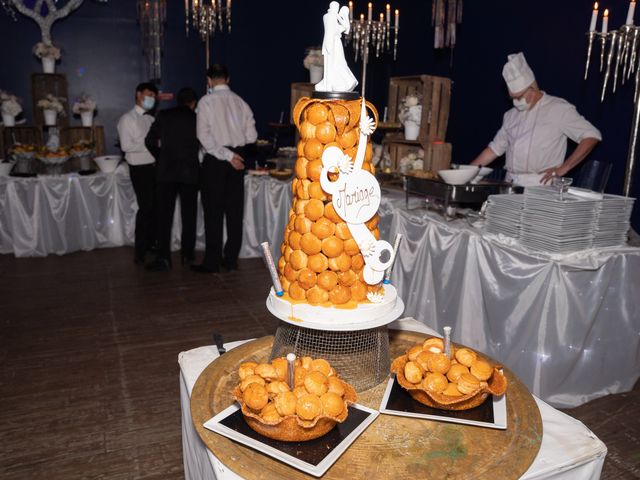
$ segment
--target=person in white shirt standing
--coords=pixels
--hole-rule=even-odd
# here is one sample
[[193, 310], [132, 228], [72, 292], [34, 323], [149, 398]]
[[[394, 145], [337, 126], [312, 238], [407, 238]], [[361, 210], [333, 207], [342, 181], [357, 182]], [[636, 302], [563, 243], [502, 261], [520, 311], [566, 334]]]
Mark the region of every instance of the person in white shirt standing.
[[[539, 89], [532, 70], [527, 63], [523, 53], [509, 55], [502, 73], [512, 99], [514, 107], [505, 113], [502, 126], [492, 141], [470, 165], [486, 166], [500, 156], [506, 153], [507, 180], [522, 186], [530, 186], [549, 182], [552, 177], [565, 175], [585, 158], [602, 139], [600, 132], [590, 123], [580, 115], [572, 104], [560, 98], [549, 95]], [[573, 153], [565, 159], [568, 138], [578, 144]]]
[[[244, 159], [250, 155], [257, 139], [254, 116], [252, 110], [242, 98], [230, 90], [228, 69], [223, 65], [214, 64], [207, 71], [208, 93], [199, 101], [197, 109], [197, 136], [205, 152], [201, 172], [201, 195], [205, 226], [206, 250], [202, 265], [192, 265], [192, 270], [203, 273], [219, 272], [221, 266], [229, 271], [237, 268], [237, 261], [242, 242], [244, 198]], [[223, 247], [223, 222], [226, 216], [227, 240]]]
[[155, 241], [155, 216], [154, 209], [155, 187], [155, 159], [145, 146], [145, 138], [155, 118], [148, 113], [155, 107], [158, 91], [155, 85], [151, 83], [141, 83], [136, 87], [134, 108], [123, 115], [120, 119], [117, 126], [121, 149], [129, 166], [130, 175], [138, 206], [135, 228], [135, 246], [134, 263], [144, 265], [145, 253], [153, 248]]

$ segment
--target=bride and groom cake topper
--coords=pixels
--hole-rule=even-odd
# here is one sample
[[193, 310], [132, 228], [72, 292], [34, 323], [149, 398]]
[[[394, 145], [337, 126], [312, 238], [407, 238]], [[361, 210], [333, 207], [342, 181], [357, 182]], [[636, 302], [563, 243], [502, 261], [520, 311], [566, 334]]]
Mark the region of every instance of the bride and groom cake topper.
[[315, 90], [321, 92], [351, 92], [359, 84], [346, 62], [342, 41], [342, 35], [349, 33], [350, 29], [349, 8], [346, 6], [339, 7], [338, 1], [332, 1], [327, 12], [323, 17], [324, 31], [324, 36], [322, 46], [322, 53], [324, 57], [324, 77], [319, 83], [315, 85]]

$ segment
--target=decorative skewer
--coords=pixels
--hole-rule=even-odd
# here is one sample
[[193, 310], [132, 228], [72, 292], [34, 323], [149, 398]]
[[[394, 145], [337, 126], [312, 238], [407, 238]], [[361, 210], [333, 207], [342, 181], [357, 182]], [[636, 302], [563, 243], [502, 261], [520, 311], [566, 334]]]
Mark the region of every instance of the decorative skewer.
[[289, 353], [286, 357], [288, 363], [287, 366], [287, 382], [290, 389], [293, 390], [295, 387], [295, 374], [294, 376], [295, 369], [295, 365], [296, 355], [293, 353]]
[[284, 294], [279, 278], [276, 268], [269, 246], [269, 242], [262, 242], [261, 245], [263, 251], [263, 255], [271, 276], [274, 289], [277, 296], [283, 296]]
[[403, 236], [402, 234], [396, 234], [393, 247], [393, 257], [390, 265], [385, 272], [383, 283], [386, 284], [390, 284], [390, 280], [391, 272], [395, 263], [397, 256], [399, 245], [401, 240]]
[[443, 327], [444, 333], [444, 354], [448, 357], [446, 358], [451, 358], [451, 342], [450, 338], [451, 332], [451, 327], [447, 326]]
[[615, 50], [617, 37], [617, 32], [612, 32], [611, 35], [612, 39], [607, 57], [607, 64], [603, 86], [601, 96], [601, 102], [604, 101], [605, 94], [608, 81], [610, 75], [611, 65], [613, 57], [613, 54]]

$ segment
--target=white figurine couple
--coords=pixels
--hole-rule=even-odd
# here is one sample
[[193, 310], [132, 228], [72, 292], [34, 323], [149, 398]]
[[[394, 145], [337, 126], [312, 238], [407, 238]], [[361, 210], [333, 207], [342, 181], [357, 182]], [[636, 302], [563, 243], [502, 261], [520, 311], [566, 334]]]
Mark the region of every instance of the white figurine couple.
[[324, 57], [324, 77], [315, 87], [315, 91], [334, 92], [350, 92], [356, 87], [358, 83], [355, 77], [349, 68], [346, 61], [341, 37], [343, 33], [348, 34], [350, 30], [349, 9], [346, 5], [340, 8], [338, 2], [332, 1], [327, 12], [323, 17], [324, 31], [324, 35], [322, 47], [322, 53]]

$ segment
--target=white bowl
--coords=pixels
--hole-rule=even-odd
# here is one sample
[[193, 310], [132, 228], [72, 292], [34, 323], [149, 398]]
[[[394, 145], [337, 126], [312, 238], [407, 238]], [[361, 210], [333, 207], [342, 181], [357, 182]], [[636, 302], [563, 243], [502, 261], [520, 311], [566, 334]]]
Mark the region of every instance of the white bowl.
[[453, 185], [462, 185], [467, 183], [475, 177], [478, 173], [478, 167], [474, 167], [470, 168], [466, 168], [443, 170], [438, 170], [438, 175], [447, 183]]
[[2, 160], [0, 160], [0, 176], [8, 176], [11, 170], [14, 165], [14, 163], [8, 162], [2, 162]]
[[100, 156], [95, 158], [94, 160], [101, 172], [106, 173], [113, 173], [121, 160], [121, 156], [115, 155], [108, 155], [106, 156]]

